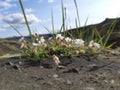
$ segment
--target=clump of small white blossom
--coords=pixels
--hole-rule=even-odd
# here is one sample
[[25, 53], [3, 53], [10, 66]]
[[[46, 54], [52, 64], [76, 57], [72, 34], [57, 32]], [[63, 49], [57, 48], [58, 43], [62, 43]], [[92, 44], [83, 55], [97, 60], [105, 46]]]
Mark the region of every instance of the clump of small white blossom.
[[[73, 39], [69, 37], [62, 36], [62, 34], [59, 34], [55, 35], [54, 39], [53, 37], [48, 38], [48, 40], [44, 39], [45, 38], [38, 35], [39, 34], [34, 34], [33, 37], [35, 41], [32, 44], [28, 43], [27, 42], [24, 38], [21, 38], [20, 40], [21, 44], [21, 48], [26, 49], [24, 50], [28, 50], [27, 53], [30, 57], [30, 55], [33, 57], [35, 57], [35, 59], [39, 60], [43, 57], [47, 57], [50, 56], [48, 57], [52, 56], [53, 60], [55, 61], [56, 65], [59, 65], [60, 61], [58, 57], [57, 56], [57, 55], [62, 56], [60, 55], [64, 56], [68, 56], [75, 55], [85, 54], [87, 50], [88, 52], [90, 50], [95, 51], [99, 51], [101, 47], [101, 45], [93, 41], [93, 40], [89, 42], [88, 46], [85, 45], [88, 45], [84, 43], [86, 42], [82, 39]], [[87, 46], [87, 49], [86, 48]]]

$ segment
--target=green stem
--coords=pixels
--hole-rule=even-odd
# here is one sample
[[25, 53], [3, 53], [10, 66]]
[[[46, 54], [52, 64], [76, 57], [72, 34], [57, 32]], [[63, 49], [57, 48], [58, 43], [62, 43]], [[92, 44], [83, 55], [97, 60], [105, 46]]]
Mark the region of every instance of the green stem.
[[22, 2], [22, 0], [19, 0], [20, 5], [22, 10], [22, 12], [24, 16], [25, 21], [29, 32], [29, 34], [31, 38], [31, 42], [33, 43], [34, 42], [31, 31], [29, 25], [29, 23], [28, 23], [26, 15], [24, 9]]

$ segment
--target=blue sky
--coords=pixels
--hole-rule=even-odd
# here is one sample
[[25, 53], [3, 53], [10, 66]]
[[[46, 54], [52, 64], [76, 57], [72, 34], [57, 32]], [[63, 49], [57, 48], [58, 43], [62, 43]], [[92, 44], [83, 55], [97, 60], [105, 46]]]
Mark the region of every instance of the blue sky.
[[[22, 0], [25, 10], [32, 32], [32, 33], [36, 33], [43, 34], [48, 33], [48, 32], [42, 25], [46, 26], [52, 33], [51, 14], [51, 9], [53, 10], [53, 14], [54, 18], [55, 29], [59, 31], [61, 24], [61, 0]], [[78, 7], [80, 18], [80, 22], [81, 26], [83, 26], [88, 16], [88, 19], [87, 24], [91, 24], [98, 23], [102, 22], [106, 18], [113, 18], [120, 17], [120, 0], [76, 0]], [[10, 37], [15, 36], [19, 36], [19, 34], [9, 26], [6, 22], [7, 22], [17, 28], [22, 35], [27, 35], [29, 34], [26, 27], [24, 19], [22, 13], [19, 3], [19, 0], [0, 0], [0, 38]], [[73, 28], [75, 27], [75, 23], [76, 13], [75, 9], [74, 0], [63, 0], [64, 6], [66, 8], [66, 12], [67, 16], [66, 22], [68, 26], [69, 29], [71, 25], [72, 29]]]

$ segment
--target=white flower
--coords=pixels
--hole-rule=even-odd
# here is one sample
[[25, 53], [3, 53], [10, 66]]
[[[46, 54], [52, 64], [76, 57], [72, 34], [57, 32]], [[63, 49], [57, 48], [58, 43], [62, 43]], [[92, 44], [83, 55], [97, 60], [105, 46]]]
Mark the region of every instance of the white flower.
[[33, 46], [43, 46], [39, 43], [32, 43]]
[[77, 45], [79, 47], [84, 47], [84, 41], [81, 39], [75, 39], [74, 41], [75, 45]]
[[25, 44], [23, 42], [20, 47], [20, 48], [24, 48]]
[[36, 39], [37, 43], [39, 40], [37, 37]]
[[56, 40], [57, 39], [63, 40], [64, 38], [61, 34], [57, 34], [56, 36]]
[[19, 41], [21, 42], [26, 39], [23, 38], [25, 37], [21, 37]]
[[100, 44], [96, 43], [94, 43], [94, 45], [96, 48], [100, 48], [102, 46]]
[[60, 63], [60, 62], [59, 58], [55, 55], [53, 55], [53, 59], [56, 65], [59, 65]]
[[44, 37], [41, 37], [41, 42], [44, 43], [45, 41]]
[[101, 45], [97, 43], [92, 40], [91, 42], [90, 40], [89, 46], [88, 44], [89, 48], [95, 49], [99, 49], [101, 46]]
[[40, 44], [44, 44], [45, 40], [44, 37], [41, 37], [39, 41], [37, 42]]
[[65, 41], [68, 43], [71, 43], [72, 41], [72, 39], [68, 37], [66, 39], [65, 37]]

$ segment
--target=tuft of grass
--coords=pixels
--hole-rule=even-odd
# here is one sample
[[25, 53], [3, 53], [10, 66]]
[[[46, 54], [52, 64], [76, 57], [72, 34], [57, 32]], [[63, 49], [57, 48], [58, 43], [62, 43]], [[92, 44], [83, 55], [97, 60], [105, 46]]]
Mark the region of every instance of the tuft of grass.
[[[109, 39], [110, 39], [110, 37], [113, 31], [117, 21], [117, 17], [112, 23], [108, 30], [107, 31], [105, 38], [106, 38], [104, 43], [103, 46], [104, 47], [106, 47], [107, 44]], [[111, 43], [111, 45], [112, 45], [112, 44]]]
[[101, 35], [100, 31], [98, 31], [96, 27], [92, 30], [91, 40], [93, 40], [95, 38], [98, 43], [100, 43], [103, 48], [109, 48], [113, 46], [116, 42], [114, 42], [109, 45], [108, 46], [108, 42], [113, 31], [117, 21], [117, 17], [111, 24], [108, 30], [107, 29], [107, 33], [105, 35]]
[[[77, 18], [75, 18], [76, 29], [77, 35], [76, 33], [77, 39], [74, 37], [73, 37], [71, 33], [67, 33], [73, 38], [67, 37], [67, 36], [66, 32], [68, 27], [67, 28], [66, 17], [67, 19], [66, 12], [66, 8], [64, 8], [63, 0], [61, 0], [61, 5], [62, 13], [61, 11], [62, 17], [62, 22], [59, 33], [58, 35], [55, 31], [54, 22], [53, 12], [51, 8], [51, 14], [53, 35], [52, 39], [50, 41], [48, 40], [42, 40], [44, 39], [37, 34], [33, 35], [32, 34], [27, 19], [22, 2], [22, 0], [19, 0], [21, 8], [23, 13], [27, 28], [28, 28], [29, 33], [31, 37], [31, 44], [26, 41], [27, 40], [22, 40], [23, 53], [31, 60], [36, 61], [41, 60], [45, 60], [45, 58], [48, 58], [54, 56], [52, 55], [65, 56], [72, 57], [72, 55], [78, 54], [76, 55], [84, 54], [86, 53], [90, 55], [97, 54], [100, 50], [100, 43], [104, 49], [105, 48], [109, 39], [111, 34], [113, 31], [115, 24], [116, 21], [112, 23], [112, 24], [109, 30], [108, 30], [106, 35], [102, 36], [99, 31], [95, 28], [93, 28], [91, 33], [87, 29], [86, 31], [84, 27], [82, 30], [77, 29], [80, 27], [80, 20], [79, 15], [78, 8], [76, 0], [74, 0], [74, 2], [76, 10]], [[83, 43], [85, 42], [81, 39], [85, 37], [86, 33], [91, 34], [86, 38], [87, 40], [87, 42]], [[43, 25], [42, 25], [47, 31], [51, 33], [49, 29]], [[71, 42], [67, 42], [66, 39], [69, 39], [67, 38], [71, 39]], [[88, 19], [88, 17], [85, 22], [85, 26], [86, 26]], [[111, 47], [114, 43], [110, 45], [108, 46]], [[41, 44], [41, 40], [45, 42], [42, 42]], [[15, 30], [17, 31], [16, 28]], [[74, 33], [73, 31], [72, 33]], [[64, 35], [61, 35], [62, 34]], [[35, 41], [37, 42], [34, 42]]]

